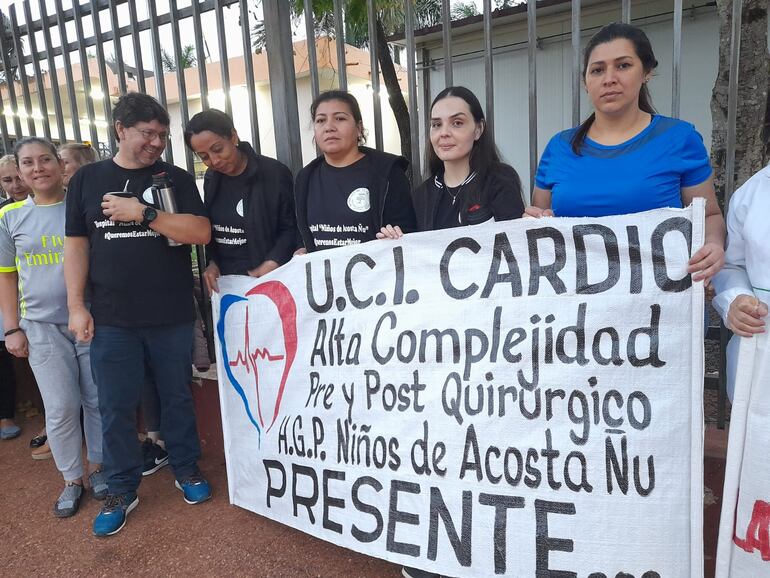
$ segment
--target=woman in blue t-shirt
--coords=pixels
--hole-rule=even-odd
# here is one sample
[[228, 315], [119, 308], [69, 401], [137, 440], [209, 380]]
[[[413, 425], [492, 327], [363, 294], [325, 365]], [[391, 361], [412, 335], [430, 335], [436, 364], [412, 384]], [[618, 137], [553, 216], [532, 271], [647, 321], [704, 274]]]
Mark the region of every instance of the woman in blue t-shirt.
[[657, 64], [649, 39], [641, 29], [622, 23], [613, 23], [604, 27], [592, 37], [585, 49], [583, 75], [585, 87], [595, 110], [581, 126], [556, 134], [546, 146], [537, 171], [531, 206], [526, 212], [529, 216], [593, 217], [632, 213], [666, 207], [682, 207], [697, 197], [706, 198], [705, 243], [691, 258], [688, 269], [693, 275], [693, 280], [706, 282], [718, 272], [724, 261], [725, 224], [716, 200], [709, 158], [701, 137], [690, 123], [656, 114], [652, 106], [647, 84]]

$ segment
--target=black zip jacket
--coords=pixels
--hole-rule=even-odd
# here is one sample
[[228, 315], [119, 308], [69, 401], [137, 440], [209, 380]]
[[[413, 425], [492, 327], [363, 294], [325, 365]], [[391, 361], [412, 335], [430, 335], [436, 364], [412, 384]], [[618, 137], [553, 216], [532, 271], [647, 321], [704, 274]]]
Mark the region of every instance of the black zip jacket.
[[[249, 143], [241, 141], [237, 147], [249, 157], [247, 168], [250, 177], [248, 189], [243, 195], [246, 238], [250, 261], [249, 269], [256, 268], [265, 261], [272, 260], [282, 266], [292, 258], [296, 243], [296, 225], [293, 203], [293, 180], [290, 170], [277, 160], [257, 154]], [[204, 203], [209, 212], [218, 192], [222, 173], [208, 169], [204, 177]], [[212, 240], [207, 247], [208, 259], [218, 263], [216, 243]]]
[[[360, 146], [360, 150], [370, 158], [374, 175], [370, 192], [370, 216], [375, 227], [374, 232], [379, 232], [381, 227], [388, 224], [400, 227], [406, 233], [416, 231], [416, 221], [410, 193], [411, 187], [405, 173], [409, 162], [403, 157]], [[307, 218], [307, 202], [311, 175], [324, 160], [323, 156], [319, 156], [306, 166], [298, 173], [295, 185], [296, 218], [300, 237], [299, 242], [309, 252], [317, 251]]]
[[[522, 217], [525, 208], [522, 195], [520, 180], [516, 172], [511, 166], [501, 163], [490, 168], [483, 183], [468, 183], [482, 188], [480, 197], [490, 210], [496, 221], [510, 220]], [[418, 231], [431, 231], [436, 229], [436, 217], [439, 201], [443, 192], [443, 175], [433, 175], [414, 190], [413, 195], [413, 202], [417, 218]], [[461, 221], [457, 226], [466, 225], [469, 210], [473, 204], [469, 199], [472, 195], [465, 194], [463, 198], [460, 214]]]

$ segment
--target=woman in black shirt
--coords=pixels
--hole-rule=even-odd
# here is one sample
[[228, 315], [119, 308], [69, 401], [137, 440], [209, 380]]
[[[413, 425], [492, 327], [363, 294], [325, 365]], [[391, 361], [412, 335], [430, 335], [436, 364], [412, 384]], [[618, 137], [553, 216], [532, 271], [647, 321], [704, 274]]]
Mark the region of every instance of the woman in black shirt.
[[408, 164], [405, 158], [362, 146], [365, 139], [360, 108], [355, 98], [347, 92], [334, 90], [320, 94], [311, 105], [315, 143], [323, 154], [301, 170], [294, 185], [297, 210], [297, 223], [304, 249], [308, 252], [374, 240], [380, 228], [389, 223], [410, 231], [415, 231], [415, 217], [410, 195], [410, 185], [405, 173]]
[[[499, 221], [520, 218], [524, 211], [520, 178], [514, 169], [501, 161], [493, 136], [487, 128], [481, 105], [475, 95], [467, 88], [459, 86], [446, 88], [436, 96], [431, 106], [430, 139], [426, 154], [430, 177], [414, 190], [412, 195], [419, 231], [435, 230], [480, 223], [492, 219]], [[402, 233], [394, 227], [385, 226], [377, 236], [381, 238], [398, 238]]]
[[184, 136], [187, 146], [194, 151], [208, 168], [204, 178], [204, 202], [212, 227], [211, 243], [207, 246], [208, 265], [203, 275], [209, 291], [218, 291], [217, 279], [221, 275], [239, 274], [259, 277], [279, 267], [290, 259], [296, 244], [296, 229], [293, 204], [293, 186], [291, 173], [287, 167], [276, 160], [257, 154], [249, 143], [240, 140], [230, 117], [221, 111], [210, 109], [193, 116], [185, 129]]

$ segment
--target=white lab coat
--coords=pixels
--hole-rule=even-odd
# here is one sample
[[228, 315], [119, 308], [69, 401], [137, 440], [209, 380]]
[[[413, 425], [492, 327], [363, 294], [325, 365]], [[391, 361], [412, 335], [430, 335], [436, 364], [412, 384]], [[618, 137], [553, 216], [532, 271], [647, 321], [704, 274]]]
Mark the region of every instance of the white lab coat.
[[[736, 297], [742, 294], [754, 295], [770, 306], [770, 164], [754, 175], [735, 192], [731, 199], [727, 219], [728, 242], [725, 257], [725, 267], [712, 279], [717, 293], [712, 303], [725, 322], [730, 305]], [[733, 399], [735, 366], [739, 340], [739, 336], [733, 336], [728, 347], [728, 396]]]

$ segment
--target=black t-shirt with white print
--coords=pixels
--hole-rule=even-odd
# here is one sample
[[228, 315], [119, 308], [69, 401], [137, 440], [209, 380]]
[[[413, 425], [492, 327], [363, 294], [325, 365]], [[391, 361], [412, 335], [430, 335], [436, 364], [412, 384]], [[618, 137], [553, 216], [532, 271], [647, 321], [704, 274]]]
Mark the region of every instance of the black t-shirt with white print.
[[318, 250], [360, 243], [373, 240], [376, 236], [370, 213], [370, 192], [372, 177], [371, 159], [365, 156], [354, 163], [345, 167], [334, 167], [323, 161], [313, 173], [309, 185], [307, 205], [307, 217], [310, 230]]
[[170, 247], [165, 237], [137, 222], [117, 223], [110, 221], [104, 214], [101, 207], [103, 196], [109, 192], [128, 190], [147, 205], [154, 205], [151, 191], [152, 175], [165, 171], [174, 182], [177, 212], [205, 217], [205, 209], [194, 180], [187, 172], [161, 161], [143, 169], [123, 169], [111, 159], [84, 166], [70, 180], [66, 201], [67, 207], [65, 234], [70, 237], [89, 237], [89, 280], [92, 292], [91, 311], [96, 324], [124, 327], [144, 327], [185, 323], [194, 321], [191, 254], [190, 245]]
[[212, 227], [212, 242], [216, 243], [216, 263], [222, 275], [240, 274], [245, 275], [250, 268], [250, 255], [247, 245], [244, 197], [249, 188], [250, 180], [254, 178], [248, 167], [244, 172], [237, 176], [233, 177], [222, 175], [219, 184], [217, 192], [209, 209], [209, 216]]

